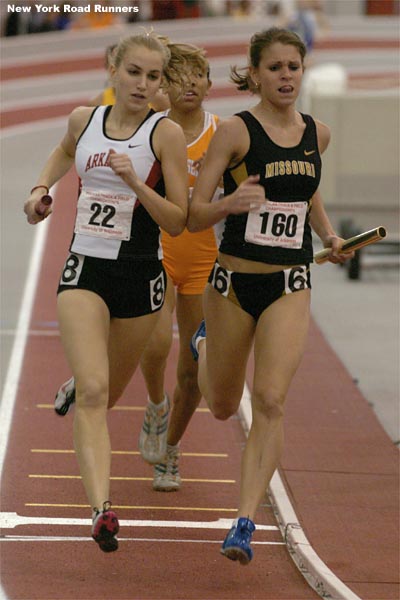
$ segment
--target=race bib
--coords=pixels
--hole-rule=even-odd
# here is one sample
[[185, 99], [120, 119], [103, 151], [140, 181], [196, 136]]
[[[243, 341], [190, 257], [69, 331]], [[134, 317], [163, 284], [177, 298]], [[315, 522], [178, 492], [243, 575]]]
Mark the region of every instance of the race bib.
[[245, 235], [245, 241], [255, 244], [290, 249], [298, 249], [302, 247], [305, 223], [307, 212], [308, 203], [306, 201], [300, 202], [275, 202], [267, 200], [263, 206], [256, 210], [248, 213]]
[[114, 193], [106, 191], [90, 190], [82, 190], [78, 200], [76, 221], [75, 226], [75, 233], [116, 240], [127, 241], [130, 239], [132, 217], [136, 200], [136, 196], [132, 194]]

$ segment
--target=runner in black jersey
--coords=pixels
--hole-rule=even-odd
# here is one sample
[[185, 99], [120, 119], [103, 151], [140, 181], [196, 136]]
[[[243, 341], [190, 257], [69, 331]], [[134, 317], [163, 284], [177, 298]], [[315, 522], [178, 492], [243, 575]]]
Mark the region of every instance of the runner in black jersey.
[[118, 45], [111, 70], [117, 100], [113, 106], [75, 109], [70, 115], [67, 134], [48, 159], [24, 208], [30, 223], [36, 223], [50, 214], [48, 208], [42, 216], [37, 213], [40, 197], [68, 171], [74, 162], [82, 183], [72, 240], [58, 288], [58, 316], [62, 341], [75, 382], [76, 400], [74, 443], [83, 482], [93, 513], [92, 536], [104, 552], [117, 550], [118, 520], [109, 503], [110, 443], [107, 425], [107, 411], [120, 397], [138, 365], [142, 351], [155, 326], [165, 295], [165, 275], [161, 260], [160, 227], [175, 236], [183, 231], [187, 216], [187, 183], [186, 142], [181, 128], [170, 120], [148, 109], [148, 105], [160, 87], [162, 77], [185, 86], [181, 76], [182, 65], [175, 63], [172, 69], [167, 41], [163, 44], [154, 33], [125, 38]]
[[[303, 354], [308, 329], [311, 284], [309, 266], [313, 259], [311, 226], [331, 251], [330, 260], [336, 262], [346, 259], [339, 251], [342, 240], [335, 233], [325, 212], [318, 188], [321, 174], [321, 155], [329, 143], [330, 133], [326, 125], [296, 111], [295, 106], [303, 75], [306, 49], [298, 36], [286, 30], [273, 28], [255, 35], [251, 38], [249, 65], [242, 74], [234, 67], [230, 76], [240, 90], [250, 90], [261, 97], [257, 105], [222, 122], [211, 142], [195, 187], [189, 211], [188, 229], [195, 232], [226, 218], [218, 257], [204, 295], [205, 326], [203, 322], [192, 340], [193, 355], [199, 362], [199, 386], [213, 413], [218, 419], [227, 419], [237, 411], [242, 396], [249, 353], [254, 342], [255, 370], [252, 385], [252, 424], [242, 459], [240, 497], [237, 517], [222, 546], [221, 553], [246, 565], [252, 558], [251, 537], [255, 528], [253, 518], [279, 461], [283, 443], [283, 410], [286, 393]], [[225, 199], [213, 204], [211, 198], [223, 174]]]

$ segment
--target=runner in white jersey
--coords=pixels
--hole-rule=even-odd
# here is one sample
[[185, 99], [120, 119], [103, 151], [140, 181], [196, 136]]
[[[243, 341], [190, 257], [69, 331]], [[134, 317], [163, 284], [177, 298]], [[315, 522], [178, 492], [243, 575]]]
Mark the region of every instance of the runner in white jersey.
[[118, 517], [111, 508], [109, 483], [111, 450], [107, 424], [107, 411], [120, 397], [138, 365], [142, 351], [156, 323], [165, 296], [165, 277], [161, 259], [159, 227], [176, 236], [184, 229], [187, 216], [187, 187], [186, 142], [181, 128], [170, 120], [156, 114], [147, 106], [161, 85], [162, 77], [184, 85], [180, 75], [182, 65], [171, 66], [168, 41], [162, 41], [153, 33], [124, 38], [117, 47], [111, 72], [117, 102], [111, 107], [79, 107], [70, 114], [67, 133], [48, 159], [24, 207], [29, 222], [35, 224], [50, 215], [51, 209], [42, 210], [40, 198], [75, 164], [82, 182], [73, 237], [59, 285], [57, 307], [62, 341], [75, 383], [76, 403], [74, 426], [74, 445], [84, 486], [92, 511], [92, 536], [105, 553], [117, 550]]

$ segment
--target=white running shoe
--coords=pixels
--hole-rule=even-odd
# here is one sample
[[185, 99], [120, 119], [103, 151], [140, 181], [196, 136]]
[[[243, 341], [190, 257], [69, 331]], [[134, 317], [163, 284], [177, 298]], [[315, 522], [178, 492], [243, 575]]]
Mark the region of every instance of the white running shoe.
[[54, 405], [54, 409], [57, 414], [61, 416], [65, 416], [68, 412], [71, 405], [75, 403], [75, 384], [74, 379], [72, 376], [68, 381], [62, 384], [57, 393], [55, 399]]
[[179, 474], [179, 469], [178, 465], [179, 459], [179, 445], [173, 446], [167, 445], [167, 451], [164, 462], [155, 465], [154, 470], [153, 489], [157, 491], [162, 491], [167, 492], [179, 490], [181, 485], [181, 478]]
[[170, 404], [167, 394], [164, 395], [164, 400], [160, 405], [156, 405], [149, 401], [147, 406], [143, 423], [139, 438], [139, 450], [144, 460], [151, 464], [161, 463], [165, 456], [167, 448], [167, 440], [168, 420]]

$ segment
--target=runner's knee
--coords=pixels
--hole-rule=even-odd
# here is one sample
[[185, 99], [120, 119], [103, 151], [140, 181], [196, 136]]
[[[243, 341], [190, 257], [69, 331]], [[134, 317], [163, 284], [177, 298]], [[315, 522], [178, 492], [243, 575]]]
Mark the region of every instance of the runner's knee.
[[265, 417], [269, 420], [274, 420], [282, 418], [284, 413], [284, 402], [285, 398], [284, 394], [277, 390], [271, 388], [271, 389], [260, 391], [254, 390], [252, 396], [252, 407], [254, 416], [259, 415]]
[[226, 391], [218, 394], [213, 393], [207, 401], [211, 411], [214, 417], [219, 420], [226, 420], [232, 416], [237, 412], [240, 403], [241, 395], [240, 393], [236, 398], [236, 395]]
[[76, 403], [79, 408], [94, 409], [103, 408], [107, 406], [108, 400], [108, 383], [107, 379], [100, 376], [92, 376], [78, 382], [76, 387], [77, 393]]

